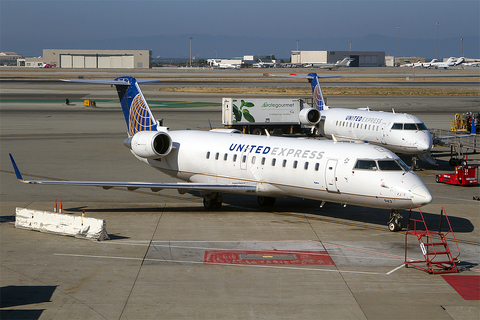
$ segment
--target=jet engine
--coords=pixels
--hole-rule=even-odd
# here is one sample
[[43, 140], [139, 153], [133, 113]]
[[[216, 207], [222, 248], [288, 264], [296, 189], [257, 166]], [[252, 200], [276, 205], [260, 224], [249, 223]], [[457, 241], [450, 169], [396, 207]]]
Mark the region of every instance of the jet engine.
[[151, 131], [140, 131], [133, 136], [128, 138], [124, 141], [124, 145], [131, 149], [135, 155], [143, 158], [154, 159], [163, 157], [169, 154], [172, 148], [172, 140], [170, 136], [165, 132]]
[[312, 108], [305, 108], [300, 111], [299, 115], [299, 119], [301, 123], [302, 124], [311, 126], [316, 124], [320, 121], [321, 117], [320, 111], [316, 109]]

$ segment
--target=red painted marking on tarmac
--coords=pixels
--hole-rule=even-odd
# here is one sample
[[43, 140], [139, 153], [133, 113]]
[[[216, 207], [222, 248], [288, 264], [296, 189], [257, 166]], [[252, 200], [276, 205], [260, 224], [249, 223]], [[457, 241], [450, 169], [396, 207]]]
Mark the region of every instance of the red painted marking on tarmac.
[[480, 276], [476, 275], [467, 275], [463, 276], [459, 275], [442, 275], [443, 279], [453, 288], [466, 300], [480, 300]]
[[327, 252], [328, 251], [297, 251], [285, 250], [263, 251], [233, 250], [211, 250], [205, 251], [204, 260], [204, 264], [232, 264], [255, 265], [335, 265]]

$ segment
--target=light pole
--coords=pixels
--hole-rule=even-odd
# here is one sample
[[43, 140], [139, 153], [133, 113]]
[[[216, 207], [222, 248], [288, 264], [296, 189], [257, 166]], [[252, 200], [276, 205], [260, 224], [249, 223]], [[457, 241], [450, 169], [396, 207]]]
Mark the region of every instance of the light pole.
[[352, 51], [352, 48], [351, 50], [352, 46], [352, 41], [350, 41], [350, 51]]
[[298, 54], [299, 40], [298, 39], [296, 40], [297, 44], [297, 50], [296, 50]]
[[189, 38], [190, 42], [190, 68], [192, 64], [192, 41], [193, 37], [191, 37]]
[[399, 32], [400, 26], [397, 26], [397, 60], [399, 57]]
[[461, 57], [465, 56], [463, 54], [463, 42], [464, 38], [461, 38], [462, 43], [461, 44]]
[[436, 23], [437, 27], [437, 32], [436, 47], [436, 58], [438, 61], [438, 28], [439, 24], [438, 22]]

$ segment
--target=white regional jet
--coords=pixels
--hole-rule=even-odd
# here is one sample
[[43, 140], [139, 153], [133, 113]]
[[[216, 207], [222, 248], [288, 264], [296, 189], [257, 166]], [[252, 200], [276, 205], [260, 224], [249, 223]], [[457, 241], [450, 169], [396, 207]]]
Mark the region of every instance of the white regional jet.
[[[339, 68], [344, 67], [349, 67], [351, 62], [355, 59], [347, 57], [346, 57], [341, 60], [339, 60], [335, 63], [314, 63], [310, 64], [311, 67], [317, 68], [328, 69], [330, 70]], [[308, 65], [306, 66], [307, 68], [308, 66]]]
[[286, 77], [296, 77], [307, 78], [311, 84], [313, 96], [313, 107], [321, 112], [321, 120], [318, 125], [319, 133], [330, 139], [334, 139], [342, 141], [365, 142], [382, 146], [394, 152], [404, 153], [412, 155], [412, 167], [417, 168], [416, 160], [418, 156], [431, 164], [436, 165], [436, 161], [429, 153], [433, 145], [433, 140], [429, 131], [423, 122], [418, 118], [410, 114], [390, 112], [375, 111], [368, 108], [348, 109], [350, 108], [331, 108], [325, 105], [317, 74], [312, 72], [306, 76], [291, 75]]
[[222, 129], [206, 131], [183, 130], [171, 131], [157, 122], [150, 110], [138, 84], [144, 82], [131, 77], [121, 77], [112, 81], [98, 80], [73, 80], [80, 82], [112, 84], [116, 86], [128, 129], [128, 136], [123, 143], [137, 159], [168, 175], [187, 182], [174, 183], [144, 182], [75, 181], [24, 180], [12, 156], [10, 156], [18, 181], [33, 184], [98, 186], [107, 189], [114, 187], [125, 187], [129, 189], [148, 188], [155, 192], [164, 189], [177, 189], [181, 194], [197, 189], [204, 198], [204, 206], [208, 209], [219, 209], [222, 203], [222, 193], [258, 195], [259, 205], [272, 205], [277, 197], [300, 197], [329, 202], [387, 209], [391, 210], [388, 226], [391, 231], [402, 229], [400, 209], [408, 209], [412, 205], [426, 205], [432, 201], [432, 195], [419, 177], [393, 153], [384, 148], [368, 144], [348, 143], [240, 134], [238, 130], [226, 130]]
[[452, 67], [458, 66], [464, 63], [465, 62], [465, 58], [463, 57], [458, 58], [455, 62], [455, 57], [450, 57], [447, 61], [443, 62], [436, 62], [430, 63], [430, 67], [439, 68], [449, 69], [447, 68]]

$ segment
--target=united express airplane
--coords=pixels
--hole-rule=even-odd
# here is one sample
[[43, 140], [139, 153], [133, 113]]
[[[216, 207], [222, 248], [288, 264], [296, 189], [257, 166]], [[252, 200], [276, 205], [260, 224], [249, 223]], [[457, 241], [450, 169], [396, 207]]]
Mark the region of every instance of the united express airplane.
[[391, 151], [401, 153], [412, 155], [412, 167], [417, 167], [416, 163], [418, 155], [425, 161], [435, 165], [437, 164], [435, 159], [429, 153], [433, 145], [433, 140], [428, 129], [420, 119], [410, 114], [390, 112], [381, 112], [366, 108], [351, 109], [345, 108], [331, 108], [325, 105], [324, 99], [316, 73], [311, 73], [306, 76], [302, 76], [292, 75], [283, 77], [296, 77], [307, 78], [311, 84], [313, 96], [313, 107], [319, 110], [321, 114], [321, 120], [319, 123], [319, 133], [330, 139], [334, 137], [338, 140], [360, 142], [368, 142], [372, 144], [383, 146]]
[[194, 189], [200, 192], [206, 209], [219, 209], [222, 203], [222, 193], [257, 195], [259, 205], [273, 205], [276, 197], [297, 197], [319, 200], [323, 203], [331, 202], [392, 210], [388, 226], [391, 231], [402, 229], [400, 209], [408, 209], [412, 205], [426, 205], [432, 201], [432, 196], [424, 183], [399, 157], [385, 148], [369, 144], [314, 140], [267, 136], [245, 135], [236, 130], [215, 129], [208, 131], [179, 130], [171, 131], [155, 120], [138, 84], [144, 82], [131, 77], [121, 77], [112, 81], [96, 80], [73, 80], [79, 82], [111, 84], [116, 86], [128, 129], [128, 136], [123, 143], [137, 159], [172, 177], [185, 181], [180, 183], [134, 182], [24, 180], [11, 155], [11, 159], [18, 181], [31, 184], [99, 186], [108, 189], [115, 187], [125, 187], [129, 189], [148, 188], [155, 192], [164, 189], [176, 189], [182, 194]]

